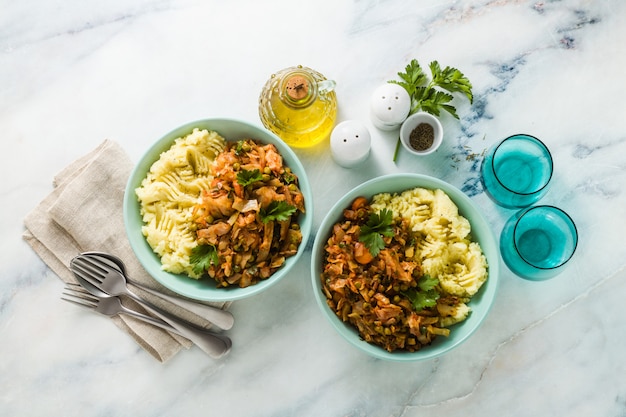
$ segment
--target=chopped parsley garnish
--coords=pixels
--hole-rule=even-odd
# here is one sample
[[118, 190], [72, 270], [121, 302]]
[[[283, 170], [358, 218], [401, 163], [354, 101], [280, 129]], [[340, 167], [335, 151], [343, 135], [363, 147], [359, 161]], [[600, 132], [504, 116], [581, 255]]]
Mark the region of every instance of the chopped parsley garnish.
[[392, 226], [393, 220], [393, 212], [387, 209], [383, 209], [377, 213], [371, 213], [365, 225], [361, 226], [360, 230], [359, 241], [363, 242], [370, 252], [373, 257], [377, 256], [382, 248], [383, 249], [385, 245], [383, 238], [383, 236], [389, 237], [393, 236], [393, 230]]
[[244, 139], [237, 141], [235, 149], [235, 154], [238, 156], [244, 155], [246, 153], [251, 150], [250, 144]]
[[193, 272], [197, 274], [201, 274], [208, 270], [211, 265], [219, 265], [219, 258], [215, 246], [210, 244], [205, 244], [203, 245], [199, 245], [193, 248], [190, 257], [190, 263], [193, 269]]
[[256, 182], [264, 180], [263, 179], [260, 169], [249, 170], [241, 169], [237, 174], [237, 181], [241, 186], [245, 187]]
[[283, 175], [283, 180], [284, 180], [286, 184], [290, 184], [296, 182], [297, 178], [296, 175], [290, 172], [285, 172]]
[[404, 293], [408, 297], [416, 311], [435, 306], [440, 295], [436, 288], [439, 283], [439, 280], [428, 275], [424, 275], [418, 282], [418, 289], [412, 289]]
[[281, 221], [288, 220], [290, 216], [296, 212], [296, 207], [285, 202], [286, 201], [273, 201], [265, 208], [261, 208], [259, 213], [263, 223], [267, 223], [270, 221]]

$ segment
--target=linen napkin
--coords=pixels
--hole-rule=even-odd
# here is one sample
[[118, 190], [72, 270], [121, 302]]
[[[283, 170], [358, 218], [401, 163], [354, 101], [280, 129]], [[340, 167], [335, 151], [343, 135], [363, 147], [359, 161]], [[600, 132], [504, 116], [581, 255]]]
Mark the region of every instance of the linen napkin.
[[[77, 282], [68, 266], [72, 258], [84, 251], [99, 251], [111, 253], [124, 261], [128, 273], [133, 279], [161, 292], [172, 293], [152, 278], [143, 268], [133, 253], [125, 232], [122, 207], [125, 187], [133, 165], [124, 150], [114, 141], [105, 140], [94, 150], [63, 169], [53, 180], [54, 189], [24, 220], [26, 228], [23, 237], [48, 266], [65, 282]], [[144, 349], [161, 362], [166, 362], [184, 348], [189, 348], [193, 344], [188, 340], [123, 314], [110, 318], [116, 325], [125, 331]], [[142, 297], [160, 307], [205, 328], [209, 328], [211, 323], [190, 312], [143, 291], [136, 290]], [[142, 310], [138, 304], [123, 297], [123, 304], [137, 310]], [[208, 303], [221, 308], [227, 308], [230, 303]]]

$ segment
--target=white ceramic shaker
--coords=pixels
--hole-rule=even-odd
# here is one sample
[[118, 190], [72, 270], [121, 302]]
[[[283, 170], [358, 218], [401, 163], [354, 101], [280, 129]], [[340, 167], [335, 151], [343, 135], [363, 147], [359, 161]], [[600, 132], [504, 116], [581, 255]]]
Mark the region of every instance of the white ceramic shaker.
[[331, 152], [332, 156], [336, 163], [346, 168], [351, 168], [361, 163], [367, 159], [369, 155], [371, 146], [371, 136], [368, 129], [363, 123], [353, 120], [348, 120], [337, 124], [331, 133], [330, 140]]
[[375, 90], [371, 98], [370, 107], [370, 115], [372, 123], [379, 129], [384, 130], [392, 130], [398, 128], [404, 121], [407, 117], [410, 111], [411, 101], [409, 94], [402, 86], [392, 83], [386, 83]]

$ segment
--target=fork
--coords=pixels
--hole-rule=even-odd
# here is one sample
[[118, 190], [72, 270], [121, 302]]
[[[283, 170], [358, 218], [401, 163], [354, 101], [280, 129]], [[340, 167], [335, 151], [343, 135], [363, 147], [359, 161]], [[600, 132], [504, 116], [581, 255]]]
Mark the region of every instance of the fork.
[[228, 330], [232, 328], [234, 323], [234, 316], [229, 312], [216, 307], [191, 301], [186, 299], [165, 294], [152, 289], [141, 283], [130, 278], [126, 272], [125, 266], [121, 259], [113, 255], [102, 252], [85, 252], [80, 254], [77, 259], [89, 258], [84, 261], [90, 261], [91, 265], [104, 269], [114, 269], [120, 272], [126, 282], [151, 294], [157, 296], [181, 307], [196, 314], [201, 317], [205, 318], [218, 327], [224, 330]]
[[[144, 306], [154, 308], [155, 306], [137, 295], [127, 286], [126, 278], [119, 267], [113, 265], [100, 262], [88, 255], [78, 255], [70, 262], [70, 268], [78, 278], [83, 280], [96, 287], [107, 294], [114, 296], [127, 295]], [[229, 313], [219, 309], [218, 314], [227, 314], [233, 316]], [[221, 325], [220, 328], [230, 328], [227, 326]], [[177, 321], [183, 319], [176, 317]]]
[[201, 349], [214, 358], [218, 358], [229, 352], [232, 344], [229, 338], [211, 333], [202, 329], [195, 330], [195, 335], [191, 335], [191, 331], [181, 331], [181, 329], [174, 327], [165, 322], [137, 312], [123, 306], [119, 298], [114, 296], [106, 297], [99, 297], [92, 294], [78, 284], [68, 284], [63, 293], [66, 297], [61, 296], [61, 299], [72, 303], [95, 311], [108, 316], [113, 316], [119, 314], [126, 314], [138, 318], [138, 319], [166, 330], [188, 338], [198, 345]]
[[87, 285], [94, 287], [98, 291], [112, 296], [127, 295], [139, 303], [148, 311], [169, 324], [180, 332], [180, 334], [193, 342], [201, 349], [211, 356], [216, 357], [221, 356], [229, 351], [232, 345], [229, 337], [212, 333], [193, 324], [169, 313], [142, 299], [136, 295], [126, 287], [125, 282], [119, 278], [124, 278], [119, 271], [111, 268], [103, 269], [94, 268], [85, 262], [80, 262], [85, 258], [75, 257], [70, 264], [70, 268], [76, 277]]
[[117, 297], [100, 297], [90, 293], [79, 284], [68, 283], [64, 289], [61, 299], [92, 310], [107, 316], [112, 317], [119, 314], [125, 314], [136, 318], [142, 321], [180, 335], [179, 331], [168, 324], [162, 321], [127, 308], [121, 304], [121, 300]]

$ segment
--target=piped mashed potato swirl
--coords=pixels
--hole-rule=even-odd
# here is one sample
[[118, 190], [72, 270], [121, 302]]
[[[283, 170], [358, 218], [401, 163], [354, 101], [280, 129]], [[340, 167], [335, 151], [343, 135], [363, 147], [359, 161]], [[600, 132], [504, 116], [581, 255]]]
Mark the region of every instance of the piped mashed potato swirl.
[[151, 167], [146, 177], [135, 191], [139, 200], [144, 224], [142, 232], [153, 251], [161, 257], [162, 268], [166, 271], [178, 274], [184, 273], [193, 278], [199, 278], [198, 274], [194, 272], [189, 260], [193, 248], [197, 245], [192, 216], [193, 207], [199, 202], [202, 190], [209, 189], [212, 178], [211, 167], [217, 155], [224, 150], [227, 141], [216, 132], [195, 128], [190, 134], [176, 139], [171, 147], [160, 155], [159, 159]]
[[[438, 189], [413, 188], [397, 194], [385, 193], [378, 194], [373, 197], [371, 207], [376, 211], [387, 209], [392, 210], [395, 216], [400, 216], [408, 221], [417, 238], [415, 258], [420, 262], [424, 273], [439, 279], [439, 285], [445, 293], [467, 299], [476, 294], [488, 276], [488, 265], [479, 243], [470, 240], [471, 227], [468, 220], [459, 214], [458, 208], [446, 193]], [[446, 318], [444, 325], [448, 326], [464, 320], [470, 312], [469, 306], [465, 305], [458, 309], [454, 317]]]

